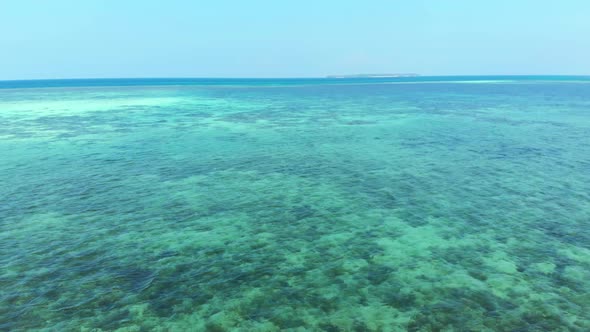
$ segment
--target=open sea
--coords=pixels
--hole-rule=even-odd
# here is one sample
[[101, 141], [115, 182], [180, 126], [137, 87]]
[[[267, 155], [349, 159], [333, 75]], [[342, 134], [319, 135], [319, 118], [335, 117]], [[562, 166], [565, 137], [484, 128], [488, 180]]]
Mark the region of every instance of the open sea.
[[542, 76], [475, 76], [360, 79], [133, 79], [0, 81], [0, 331], [361, 331], [590, 331], [590, 77]]

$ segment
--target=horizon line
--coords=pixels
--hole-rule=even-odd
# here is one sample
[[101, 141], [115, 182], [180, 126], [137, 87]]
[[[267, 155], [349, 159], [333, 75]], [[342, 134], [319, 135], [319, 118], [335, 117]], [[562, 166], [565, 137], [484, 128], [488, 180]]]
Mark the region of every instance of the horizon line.
[[381, 79], [412, 78], [447, 77], [535, 77], [539, 76], [550, 77], [590, 77], [590, 74], [456, 74], [434, 75], [424, 75], [418, 74], [412, 77], [406, 76], [392, 77], [350, 77], [357, 75], [366, 75], [364, 74], [333, 74], [321, 76], [292, 76], [270, 77], [242, 77], [220, 76], [154, 76], [120, 77], [75, 77], [53, 78], [33, 78], [11, 79], [0, 79], [0, 82], [29, 81], [41, 81], [64, 80], [113, 80], [136, 79], [237, 79], [259, 79], [263, 80], [282, 79], [363, 79]]

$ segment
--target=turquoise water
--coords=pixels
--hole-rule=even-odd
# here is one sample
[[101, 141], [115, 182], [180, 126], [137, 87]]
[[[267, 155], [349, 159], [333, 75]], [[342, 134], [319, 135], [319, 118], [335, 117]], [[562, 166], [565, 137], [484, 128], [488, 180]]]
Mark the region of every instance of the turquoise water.
[[186, 80], [121, 80], [0, 82], [0, 330], [95, 331], [545, 331], [590, 331], [590, 79], [582, 77], [464, 77], [367, 80]]

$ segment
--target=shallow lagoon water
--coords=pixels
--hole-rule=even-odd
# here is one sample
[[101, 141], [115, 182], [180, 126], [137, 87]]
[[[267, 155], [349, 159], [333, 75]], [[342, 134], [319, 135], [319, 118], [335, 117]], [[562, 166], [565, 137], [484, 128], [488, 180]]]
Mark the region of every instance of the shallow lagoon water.
[[0, 89], [0, 330], [95, 331], [281, 331], [590, 331], [590, 84], [582, 80], [491, 81], [470, 83], [445, 82], [380, 84], [312, 84], [267, 86], [242, 82], [237, 85], [86, 87]]

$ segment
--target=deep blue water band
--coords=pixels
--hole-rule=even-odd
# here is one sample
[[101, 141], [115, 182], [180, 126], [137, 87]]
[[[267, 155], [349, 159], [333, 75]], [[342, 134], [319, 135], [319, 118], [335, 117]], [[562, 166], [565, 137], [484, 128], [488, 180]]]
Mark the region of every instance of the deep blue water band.
[[496, 76], [429, 76], [407, 77], [359, 78], [111, 78], [89, 79], [58, 79], [36, 80], [14, 80], [0, 81], [0, 89], [31, 88], [70, 87], [97, 87], [120, 86], [197, 86], [231, 86], [235, 85], [246, 86], [276, 86], [336, 84], [370, 84], [393, 83], [416, 83], [439, 82], [447, 83], [460, 82], [505, 81], [527, 82], [542, 81], [565, 81], [590, 82], [590, 76], [551, 76], [529, 75], [525, 76], [500, 75]]

